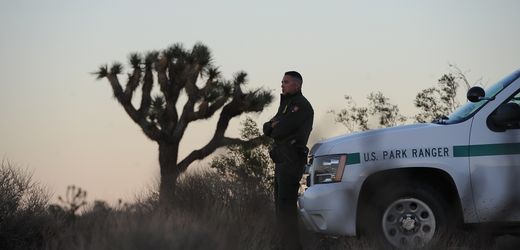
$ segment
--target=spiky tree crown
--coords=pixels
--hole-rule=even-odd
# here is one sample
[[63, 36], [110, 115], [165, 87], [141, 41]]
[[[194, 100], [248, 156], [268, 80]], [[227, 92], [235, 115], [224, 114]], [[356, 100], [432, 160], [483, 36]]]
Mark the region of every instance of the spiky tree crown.
[[[224, 134], [231, 118], [247, 112], [260, 112], [268, 104], [272, 102], [273, 96], [270, 91], [260, 88], [245, 92], [241, 87], [247, 83], [247, 74], [243, 72], [237, 72], [231, 80], [225, 80], [217, 67], [213, 65], [213, 60], [209, 49], [201, 43], [196, 43], [191, 50], [187, 50], [180, 44], [175, 44], [160, 52], [154, 51], [143, 54], [133, 53], [129, 55], [129, 64], [132, 68], [124, 88], [120, 84], [118, 77], [123, 71], [122, 63], [114, 63], [110, 68], [106, 65], [101, 66], [96, 73], [98, 79], [107, 78], [112, 87], [114, 96], [123, 107], [133, 121], [139, 125], [148, 138], [161, 143], [178, 144], [190, 122], [211, 117], [218, 110], [222, 109], [214, 135], [207, 147], [200, 149], [205, 152], [213, 150], [217, 147], [241, 142], [241, 139], [226, 138]], [[134, 107], [132, 103], [133, 95], [139, 86], [141, 86], [141, 100], [139, 108]], [[176, 107], [180, 93], [185, 93], [188, 99], [179, 113]], [[150, 93], [155, 85], [160, 89], [159, 94], [152, 98]]]

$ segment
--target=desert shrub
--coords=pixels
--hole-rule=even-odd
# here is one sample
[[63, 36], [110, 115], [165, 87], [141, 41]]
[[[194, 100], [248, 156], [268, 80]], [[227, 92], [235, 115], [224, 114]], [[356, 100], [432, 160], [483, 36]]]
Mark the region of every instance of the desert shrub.
[[236, 183], [221, 178], [217, 173], [210, 171], [205, 171], [194, 174], [187, 175], [181, 178], [177, 185], [176, 200], [172, 210], [166, 211], [159, 207], [157, 191], [148, 191], [148, 197], [140, 196], [135, 203], [120, 207], [116, 209], [108, 207], [106, 203], [99, 202], [91, 206], [75, 219], [73, 223], [66, 224], [60, 231], [61, 233], [48, 241], [47, 249], [272, 249], [274, 242], [274, 214], [269, 195], [260, 193], [246, 192], [245, 187], [238, 187]]
[[37, 249], [42, 247], [45, 236], [51, 231], [49, 216], [47, 216], [46, 208], [50, 194], [40, 185], [32, 180], [32, 175], [26, 170], [18, 168], [11, 163], [3, 160], [0, 169], [0, 239], [2, 249]]
[[276, 238], [275, 229], [273, 198], [272, 190], [256, 187], [257, 181], [253, 180], [249, 182], [226, 178], [216, 172], [207, 170], [184, 176], [179, 180], [176, 190], [175, 208], [180, 211], [184, 211], [196, 215], [215, 229], [224, 233], [220, 238], [228, 249], [268, 249], [272, 248]]
[[204, 212], [207, 210], [225, 210], [237, 216], [247, 216], [248, 212], [255, 211], [272, 211], [273, 208], [272, 203], [272, 190], [261, 188], [256, 188], [256, 182], [246, 182], [242, 181], [238, 182], [233, 179], [229, 179], [222, 176], [217, 172], [209, 171], [200, 171], [197, 173], [183, 176], [179, 181], [176, 188], [174, 207], [190, 211]]
[[242, 189], [235, 192], [244, 197], [253, 197], [259, 194], [272, 193], [274, 186], [274, 165], [269, 156], [269, 150], [272, 140], [267, 137], [261, 137], [261, 133], [256, 123], [252, 118], [248, 117], [242, 124], [240, 131], [242, 140], [250, 140], [254, 138], [262, 138], [260, 145], [243, 144], [227, 146], [224, 152], [213, 159], [209, 164], [212, 169], [216, 170], [219, 175], [218, 178], [232, 181], [234, 183], [229, 187], [238, 187]]

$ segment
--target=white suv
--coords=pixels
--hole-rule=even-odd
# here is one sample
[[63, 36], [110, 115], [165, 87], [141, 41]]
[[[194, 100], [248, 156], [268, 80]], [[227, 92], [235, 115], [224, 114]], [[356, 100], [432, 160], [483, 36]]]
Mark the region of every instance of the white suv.
[[509, 223], [520, 222], [520, 69], [484, 91], [481, 87], [473, 87], [468, 92], [468, 101], [448, 117], [431, 123], [400, 126], [337, 137], [320, 142], [313, 146], [310, 152], [312, 161], [309, 168], [308, 187], [299, 199], [299, 210], [307, 227], [314, 231], [329, 234], [356, 236], [360, 234], [367, 234], [385, 245], [397, 248], [418, 248], [431, 246], [436, 243], [454, 227], [466, 223], [505, 222]]

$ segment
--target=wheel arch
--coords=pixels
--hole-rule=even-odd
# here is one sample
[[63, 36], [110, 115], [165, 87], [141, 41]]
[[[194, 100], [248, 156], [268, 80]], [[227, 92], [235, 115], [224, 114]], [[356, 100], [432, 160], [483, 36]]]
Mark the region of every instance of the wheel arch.
[[411, 167], [405, 168], [391, 169], [377, 172], [370, 175], [364, 181], [361, 188], [357, 206], [356, 225], [356, 234], [359, 236], [363, 234], [364, 222], [369, 214], [367, 208], [372, 205], [370, 199], [380, 190], [384, 190], [396, 185], [402, 185], [408, 181], [418, 181], [427, 185], [436, 190], [446, 198], [446, 203], [451, 204], [449, 213], [455, 216], [457, 225], [463, 222], [463, 213], [460, 198], [454, 180], [448, 173], [441, 169], [420, 167]]

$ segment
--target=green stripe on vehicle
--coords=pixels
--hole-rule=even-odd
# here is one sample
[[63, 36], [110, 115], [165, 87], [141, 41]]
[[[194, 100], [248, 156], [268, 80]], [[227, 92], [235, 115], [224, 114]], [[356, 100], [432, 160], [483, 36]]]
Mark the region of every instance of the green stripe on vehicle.
[[469, 155], [469, 146], [453, 146], [453, 156], [456, 157], [468, 157]]
[[486, 144], [476, 145], [454, 146], [453, 149], [453, 157], [463, 157], [482, 156], [503, 155], [507, 155], [520, 154], [520, 143], [506, 143], [504, 144]]
[[360, 162], [360, 153], [350, 153], [352, 154], [347, 154], [347, 160], [346, 164], [348, 165], [359, 164]]

